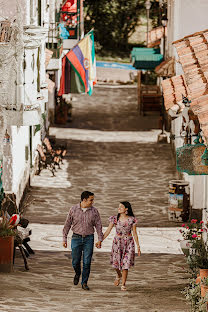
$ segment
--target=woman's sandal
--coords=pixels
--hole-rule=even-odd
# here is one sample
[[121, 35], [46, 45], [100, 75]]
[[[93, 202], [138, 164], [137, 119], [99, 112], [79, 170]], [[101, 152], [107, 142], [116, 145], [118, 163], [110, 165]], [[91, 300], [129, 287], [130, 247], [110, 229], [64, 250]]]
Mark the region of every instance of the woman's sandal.
[[120, 282], [120, 280], [121, 278], [117, 276], [114, 282], [115, 287], [116, 286], [119, 286]]
[[121, 289], [122, 291], [126, 291], [127, 290], [126, 286], [123, 286], [122, 284]]

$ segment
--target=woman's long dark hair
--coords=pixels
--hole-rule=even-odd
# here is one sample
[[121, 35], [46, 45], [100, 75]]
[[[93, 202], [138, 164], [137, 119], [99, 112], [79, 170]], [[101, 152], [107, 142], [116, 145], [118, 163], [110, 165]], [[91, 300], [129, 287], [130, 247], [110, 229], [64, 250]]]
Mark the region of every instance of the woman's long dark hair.
[[[134, 215], [131, 205], [128, 201], [119, 202], [122, 204], [123, 206], [124, 204], [124, 207], [128, 209], [127, 212], [128, 217], [129, 216], [133, 216], [134, 218]], [[117, 217], [117, 221], [118, 219], [119, 221], [120, 213], [118, 213]]]

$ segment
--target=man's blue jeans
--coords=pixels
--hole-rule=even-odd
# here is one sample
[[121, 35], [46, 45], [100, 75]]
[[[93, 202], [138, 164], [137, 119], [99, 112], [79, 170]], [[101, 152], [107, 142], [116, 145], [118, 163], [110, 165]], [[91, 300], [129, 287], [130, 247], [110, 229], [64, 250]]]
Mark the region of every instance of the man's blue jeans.
[[72, 265], [74, 269], [76, 274], [80, 276], [81, 274], [81, 258], [83, 253], [83, 262], [82, 277], [82, 281], [81, 283], [82, 285], [86, 283], [87, 284], [90, 273], [91, 261], [93, 253], [94, 241], [94, 234], [86, 236], [87, 237], [80, 237], [73, 234], [72, 237], [71, 243], [72, 255]]

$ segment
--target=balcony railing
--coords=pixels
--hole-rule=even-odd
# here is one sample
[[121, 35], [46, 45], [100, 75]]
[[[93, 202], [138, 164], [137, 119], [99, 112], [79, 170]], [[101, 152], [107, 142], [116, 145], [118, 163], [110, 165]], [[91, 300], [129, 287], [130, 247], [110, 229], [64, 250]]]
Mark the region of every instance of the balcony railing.
[[63, 43], [61, 38], [60, 37], [58, 26], [58, 23], [50, 23], [49, 25], [48, 38], [46, 44], [46, 48], [54, 52], [52, 58], [57, 58], [57, 59], [61, 57], [62, 52], [63, 48]]

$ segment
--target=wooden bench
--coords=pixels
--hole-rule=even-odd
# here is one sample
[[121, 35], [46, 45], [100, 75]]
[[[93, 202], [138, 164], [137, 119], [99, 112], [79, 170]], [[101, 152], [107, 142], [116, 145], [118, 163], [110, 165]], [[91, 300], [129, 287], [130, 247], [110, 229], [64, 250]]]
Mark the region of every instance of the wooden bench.
[[57, 157], [50, 154], [45, 153], [44, 149], [43, 148], [39, 143], [37, 146], [37, 150], [39, 154], [39, 166], [38, 173], [36, 174], [40, 174], [41, 170], [44, 169], [49, 169], [51, 172], [53, 177], [54, 175], [55, 177], [55, 173], [54, 173], [56, 170], [55, 166], [57, 162], [58, 158]]
[[29, 267], [27, 261], [27, 256], [28, 258], [30, 254], [34, 254], [34, 252], [28, 243], [30, 241], [30, 237], [29, 237], [32, 233], [32, 231], [28, 228], [26, 228], [29, 222], [27, 219], [21, 218], [17, 228], [16, 227], [17, 235], [15, 236], [14, 245], [13, 263], [14, 265], [16, 250], [16, 248], [19, 248], [20, 251], [23, 259], [24, 261], [24, 265], [26, 270], [29, 270]]
[[63, 162], [63, 158], [64, 158], [67, 152], [65, 148], [61, 147], [60, 146], [56, 147], [53, 148], [51, 144], [49, 139], [46, 137], [45, 137], [43, 142], [47, 149], [49, 153], [53, 156], [57, 156], [60, 160], [62, 162]]

